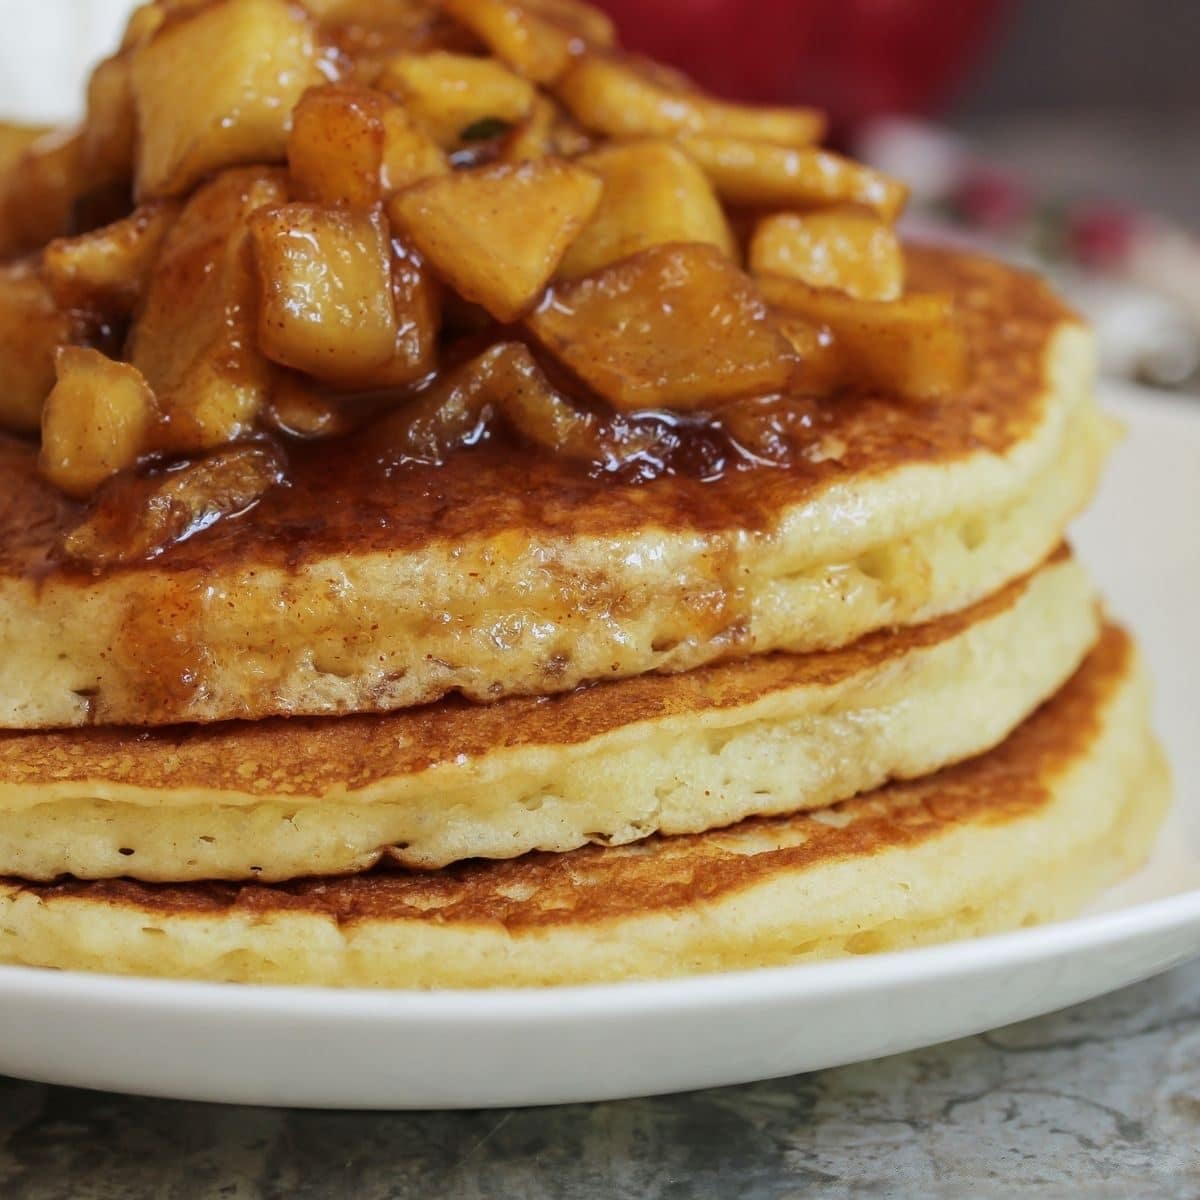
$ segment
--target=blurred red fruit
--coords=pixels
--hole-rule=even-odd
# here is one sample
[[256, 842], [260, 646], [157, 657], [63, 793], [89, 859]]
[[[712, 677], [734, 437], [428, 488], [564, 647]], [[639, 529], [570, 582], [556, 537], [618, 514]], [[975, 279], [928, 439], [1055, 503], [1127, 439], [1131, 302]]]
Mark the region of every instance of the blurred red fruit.
[[964, 177], [951, 200], [955, 212], [968, 224], [993, 233], [1008, 233], [1020, 226], [1032, 215], [1033, 201], [1028, 189], [1016, 178], [1004, 172], [989, 168], [974, 168]]
[[1137, 229], [1137, 218], [1130, 210], [1113, 204], [1087, 204], [1070, 210], [1066, 216], [1065, 239], [1068, 252], [1075, 261], [1095, 269], [1115, 269], [1123, 266], [1131, 253]]

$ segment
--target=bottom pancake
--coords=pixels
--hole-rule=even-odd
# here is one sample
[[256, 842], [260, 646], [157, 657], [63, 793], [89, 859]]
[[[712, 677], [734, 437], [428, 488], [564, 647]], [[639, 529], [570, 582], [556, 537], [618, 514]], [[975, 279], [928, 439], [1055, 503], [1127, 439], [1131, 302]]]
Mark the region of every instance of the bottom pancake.
[[892, 784], [829, 809], [786, 817], [751, 819], [721, 831], [496, 862], [472, 862], [434, 872], [378, 871], [352, 877], [278, 884], [146, 884], [120, 880], [39, 885], [10, 880], [0, 883], [0, 961], [49, 967], [224, 981], [405, 988], [527, 986], [674, 976], [902, 948], [1027, 925], [1068, 915], [1146, 857], [1168, 801], [1167, 770], [1148, 723], [1148, 688], [1131, 641], [1121, 630], [1108, 626], [1097, 648], [1063, 689], [994, 750], [921, 780]]

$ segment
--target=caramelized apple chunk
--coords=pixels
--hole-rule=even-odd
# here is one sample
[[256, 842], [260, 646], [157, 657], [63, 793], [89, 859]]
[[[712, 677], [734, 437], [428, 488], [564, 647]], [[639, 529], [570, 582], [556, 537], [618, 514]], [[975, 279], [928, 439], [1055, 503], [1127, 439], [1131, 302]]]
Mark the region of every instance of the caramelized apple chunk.
[[616, 28], [611, 18], [601, 9], [583, 0], [521, 0], [523, 7], [560, 25], [585, 45], [599, 49], [612, 48], [616, 43]]
[[367, 208], [379, 204], [384, 195], [427, 176], [446, 173], [450, 168], [438, 146], [413, 124], [400, 104], [382, 93], [358, 84], [342, 83], [313, 89], [306, 93], [295, 110], [288, 146], [289, 167], [297, 199]]
[[383, 365], [369, 373], [361, 382], [361, 387], [383, 389], [405, 387], [430, 375], [437, 367], [437, 340], [442, 319], [442, 289], [421, 256], [396, 237], [391, 242], [391, 291], [396, 320], [396, 334], [393, 354]]
[[814, 110], [752, 107], [718, 101], [694, 89], [674, 86], [665, 74], [651, 72], [619, 58], [590, 53], [578, 60], [555, 86], [557, 97], [587, 129], [614, 137], [667, 136], [688, 132], [775, 143], [785, 146], [805, 146], [820, 139], [825, 129], [825, 118]]
[[62, 307], [98, 312], [107, 315], [128, 315], [144, 295], [166, 235], [178, 214], [178, 204], [164, 201], [141, 207], [128, 217], [113, 224], [73, 238], [55, 239], [43, 251], [43, 271], [49, 286]]
[[392, 359], [398, 329], [391, 291], [390, 242], [382, 217], [376, 213], [350, 211], [305, 204], [291, 204], [260, 210], [250, 220], [259, 285], [258, 344], [269, 359], [333, 384], [349, 386]]
[[711, 410], [734, 398], [785, 389], [798, 363], [794, 351], [772, 322], [766, 306], [752, 282], [715, 247], [697, 244], [655, 246], [579, 280], [557, 285], [527, 322], [533, 334], [561, 361], [621, 412], [655, 409]]
[[51, 239], [67, 233], [71, 226], [75, 204], [81, 188], [80, 150], [81, 140], [77, 133], [57, 131], [45, 135], [28, 144], [11, 169], [0, 181], [0, 257], [18, 255], [39, 249]]
[[377, 86], [401, 99], [410, 113], [441, 147], [451, 149], [460, 146], [464, 132], [484, 119], [493, 119], [509, 124], [518, 122], [530, 112], [535, 98], [534, 86], [494, 60], [444, 52], [421, 55], [402, 55], [390, 61], [382, 75]]
[[583, 49], [583, 42], [566, 28], [517, 0], [443, 0], [443, 8], [461, 24], [472, 31], [507, 66], [523, 77], [539, 84], [550, 83], [563, 73], [575, 55]]
[[392, 220], [445, 281], [466, 299], [477, 302], [502, 323], [516, 320], [538, 299], [569, 246], [598, 206], [603, 185], [591, 171], [567, 161], [550, 158], [516, 166], [505, 164], [462, 171], [443, 178], [427, 180], [398, 194], [388, 207]]
[[158, 417], [154, 397], [143, 377], [133, 366], [113, 360], [94, 350], [81, 347], [64, 347], [57, 355], [57, 381], [47, 400], [42, 415], [42, 442], [39, 463], [42, 475], [67, 495], [82, 499], [91, 495], [101, 484], [117, 472], [133, 467], [150, 446], [150, 432]]
[[15, 169], [25, 152], [33, 145], [52, 131], [44, 127], [23, 125], [0, 121], [0, 184]]
[[449, 173], [450, 167], [447, 158], [438, 146], [414, 121], [401, 105], [393, 103], [385, 107], [382, 114], [384, 134], [381, 180], [383, 195], [388, 196], [423, 179]]
[[482, 437], [493, 414], [498, 392], [495, 378], [503, 372], [509, 344], [502, 343], [443, 374], [419, 395], [375, 423], [368, 432], [371, 446], [381, 460], [396, 465], [408, 461], [440, 465], [453, 450], [475, 443]]
[[354, 402], [343, 397], [325, 394], [302, 376], [293, 372], [279, 371], [263, 416], [268, 427], [289, 437], [305, 440], [311, 440], [338, 436], [350, 432], [355, 426], [353, 410]]
[[967, 344], [962, 328], [955, 318], [952, 298], [943, 294], [911, 293], [891, 302], [857, 300], [834, 291], [815, 289], [795, 280], [779, 276], [764, 276], [757, 282], [770, 304], [802, 320], [811, 328], [828, 331], [827, 342], [836, 357], [836, 373], [824, 362], [825, 388], [835, 374], [838, 385], [866, 387], [903, 398], [933, 400], [951, 397], [965, 386], [968, 375]]
[[295, 198], [320, 204], [371, 207], [381, 202], [384, 132], [382, 109], [387, 98], [369, 88], [353, 84], [338, 84], [315, 88], [305, 93], [295, 110], [287, 150], [289, 170]]
[[831, 205], [852, 204], [868, 209], [889, 223], [898, 219], [908, 195], [903, 184], [868, 167], [824, 150], [775, 145], [725, 135], [681, 135], [679, 144], [701, 164], [723, 199], [738, 205], [827, 207]]
[[372, 444], [381, 449], [384, 460], [440, 463], [458, 447], [476, 442], [492, 419], [499, 416], [527, 440], [558, 456], [590, 463], [615, 465], [619, 459], [642, 451], [654, 438], [650, 433], [618, 440], [596, 413], [576, 407], [552, 386], [527, 346], [519, 342], [501, 342], [462, 365], [382, 420], [371, 430]]
[[137, 119], [133, 93], [131, 59], [127, 53], [102, 61], [92, 74], [88, 85], [86, 118], [81, 132], [80, 161], [81, 174], [92, 191], [111, 187], [127, 193], [134, 173], [137, 131]]
[[509, 425], [528, 441], [559, 457], [589, 463], [602, 464], [615, 457], [617, 452], [610, 434], [597, 413], [578, 408], [553, 387], [527, 347], [519, 343], [512, 343], [497, 364], [495, 384], [498, 407]]
[[832, 209], [805, 214], [791, 213], [773, 214], [757, 222], [748, 254], [752, 273], [786, 275], [814, 287], [835, 289], [857, 299], [885, 301], [898, 299], [904, 288], [904, 261], [899, 239], [891, 226], [868, 213], [853, 209]]
[[248, 433], [269, 391], [271, 367], [257, 347], [257, 287], [248, 232], [249, 217], [258, 208], [284, 202], [288, 196], [284, 172], [242, 167], [223, 173], [193, 195], [166, 237], [143, 304], [131, 330], [126, 357], [146, 377], [163, 411], [162, 449], [184, 452], [212, 448]]
[[97, 494], [86, 517], [63, 538], [62, 550], [65, 557], [99, 568], [153, 559], [171, 546], [204, 531], [219, 520], [239, 515], [255, 505], [269, 490], [283, 480], [286, 463], [282, 451], [273, 444], [260, 442], [228, 446], [200, 460], [141, 476], [127, 473], [116, 476]]
[[795, 390], [801, 394], [812, 397], [823, 397], [835, 394], [854, 379], [841, 346], [828, 326], [810, 322], [800, 315], [775, 307], [772, 314], [776, 323], [799, 357], [801, 365], [796, 377]]
[[576, 122], [544, 95], [539, 97], [529, 115], [518, 125], [513, 128], [501, 144], [500, 157], [504, 162], [517, 163], [549, 156], [576, 158], [591, 150], [595, 142]]
[[0, 266], [0, 428], [31, 434], [39, 429], [43, 405], [55, 382], [55, 358], [58, 348], [73, 341], [76, 330], [73, 318], [57, 305], [36, 263], [25, 261]]
[[706, 176], [692, 160], [670, 142], [649, 140], [607, 146], [580, 159], [580, 164], [595, 172], [604, 183], [604, 192], [595, 214], [569, 248], [559, 271], [561, 277], [571, 278], [590, 273], [650, 246], [674, 242], [708, 243], [735, 259], [737, 250], [729, 224]]
[[142, 200], [183, 194], [212, 171], [240, 164], [281, 162], [285, 156], [292, 110], [305, 90], [322, 82], [311, 19], [299, 7], [284, 0], [219, 0], [172, 18], [133, 52], [132, 76], [138, 123], [137, 194]]

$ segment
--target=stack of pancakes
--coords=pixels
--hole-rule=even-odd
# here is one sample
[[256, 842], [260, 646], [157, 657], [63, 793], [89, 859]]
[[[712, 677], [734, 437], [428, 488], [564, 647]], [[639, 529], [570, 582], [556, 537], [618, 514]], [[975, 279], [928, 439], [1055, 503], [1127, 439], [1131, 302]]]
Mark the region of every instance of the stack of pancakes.
[[[680, 975], [894, 949], [1026, 925], [1068, 914], [1145, 857], [1166, 805], [1166, 771], [1148, 723], [1147, 685], [1129, 636], [1107, 622], [1092, 584], [1063, 541], [1069, 522], [1090, 500], [1115, 433], [1093, 399], [1091, 335], [1035, 277], [946, 249], [906, 249], [906, 289], [946, 299], [960, 326], [969, 376], [952, 394], [921, 397], [862, 378], [822, 388], [793, 336], [772, 331], [775, 358], [799, 364], [799, 397], [760, 389], [732, 399], [790, 404], [799, 448], [789, 459], [636, 474], [585, 466], [523, 433], [469, 435], [452, 452], [383, 463], [353, 437], [233, 420], [228, 441], [288, 467], [241, 501], [219, 496], [150, 550], [89, 561], [70, 550], [81, 520], [121, 525], [119, 499], [205, 464], [224, 436], [188, 445], [220, 405], [171, 409], [121, 353], [139, 345], [147, 374], [194, 351], [185, 307], [219, 270], [239, 279], [241, 244], [165, 281], [163, 365], [144, 351], [149, 229], [169, 226], [189, 188], [253, 161], [274, 204], [298, 183], [285, 109], [246, 85], [226, 120], [172, 141], [173, 105], [141, 105], [117, 182], [145, 206], [98, 236], [105, 255], [135, 245], [139, 273], [118, 280], [92, 243], [67, 243], [67, 260], [127, 307], [105, 335], [113, 360], [77, 346], [42, 417], [58, 451], [0, 432], [0, 962], [210, 980], [408, 988], [539, 985]], [[317, 87], [312, 111], [378, 134], [368, 217], [341, 200], [282, 204], [272, 220], [303, 210], [325, 230], [384, 230], [381, 145], [388, 129], [421, 146], [427, 183], [532, 188], [525, 163], [489, 168], [487, 157], [543, 137], [553, 172], [585, 189], [588, 220], [602, 187], [580, 156], [606, 134], [681, 133], [681, 145], [654, 151], [705, 203], [681, 216], [717, 225], [721, 247], [674, 235], [642, 240], [673, 270], [690, 255], [739, 297], [695, 336], [719, 344], [734, 310], [759, 331], [773, 319], [731, 231], [771, 198], [800, 179], [806, 202], [847, 201], [846, 230], [864, 228], [863, 206], [893, 218], [900, 190], [836, 156], [764, 142], [686, 138], [710, 121], [743, 130], [752, 118], [616, 54], [600, 15], [565, 0], [413, 0], [377, 29], [355, 8], [323, 66], [359, 74], [341, 90]], [[347, 5], [209, 0], [139, 9], [124, 52], [96, 75], [91, 123], [130, 56], [203, 25], [216, 46], [228, 18], [248, 41], [247, 73], [278, 52], [300, 56], [316, 80], [317, 17]], [[454, 104], [448, 139], [378, 89], [367, 69], [390, 37], [437, 53], [399, 56], [401, 81], [448, 69], [522, 105], [504, 121], [439, 84], [412, 95]], [[565, 233], [523, 302], [497, 314], [449, 269], [427, 287], [474, 339], [553, 357], [529, 326], [569, 242]], [[650, 416], [588, 380], [577, 358], [544, 369], [581, 389], [553, 410], [585, 431], [648, 419], [702, 440], [721, 425], [723, 400]], [[99, 369], [158, 437], [117, 461], [130, 423], [108, 416], [106, 459], [65, 406], [88, 392]], [[297, 388], [298, 363], [230, 334], [194, 374], [218, 392], [247, 354], [271, 386]], [[333, 414], [424, 403], [415, 375], [387, 393], [306, 393]], [[435, 240], [417, 254], [383, 239], [388, 319], [406, 276], [446, 249]], [[195, 54], [164, 50], [133, 84], [168, 88]], [[836, 293], [845, 309], [884, 323], [901, 286], [872, 298]], [[621, 88], [615, 107], [561, 81], [583, 67]], [[472, 228], [472, 269], [496, 284], [484, 236]], [[909, 366], [936, 350], [892, 328]], [[844, 336], [836, 323], [807, 342], [813, 360]], [[215, 72], [188, 103], [228, 101]], [[239, 327], [241, 298], [217, 310], [217, 332]], [[648, 329], [674, 299], [637, 298]], [[459, 352], [435, 328], [439, 365]], [[12, 289], [42, 266], [6, 268]], [[877, 219], [871, 246], [899, 245]], [[493, 41], [506, 68], [478, 63]], [[675, 229], [675, 197], [654, 218]], [[299, 313], [315, 329], [333, 309]], [[617, 347], [607, 378], [628, 368]]]
[[674, 477], [627, 489], [579, 480], [554, 464], [479, 452], [406, 477], [388, 494], [365, 495], [360, 475], [320, 460], [240, 520], [147, 563], [94, 576], [55, 563], [49, 554], [65, 505], [34, 471], [34, 450], [10, 440], [0, 460], [0, 714], [10, 730], [0, 742], [0, 956], [10, 962], [195, 978], [359, 986], [495, 986], [659, 976], [898, 948], [1063, 916], [1144, 858], [1165, 806], [1165, 769], [1147, 723], [1147, 686], [1129, 637], [1104, 620], [1086, 574], [1061, 544], [1067, 522], [1089, 499], [1114, 431], [1092, 402], [1089, 335], [1037, 280], [996, 265], [941, 252], [911, 251], [910, 273], [956, 291], [973, 347], [974, 380], [949, 417], [878, 397], [829, 401], [824, 436], [838, 451], [795, 470], [698, 484]]

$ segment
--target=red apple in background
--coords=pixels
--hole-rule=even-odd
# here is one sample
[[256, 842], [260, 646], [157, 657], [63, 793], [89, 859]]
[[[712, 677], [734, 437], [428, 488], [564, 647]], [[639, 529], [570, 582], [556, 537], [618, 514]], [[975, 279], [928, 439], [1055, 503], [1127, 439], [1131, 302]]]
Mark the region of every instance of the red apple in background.
[[868, 118], [888, 113], [923, 113], [936, 106], [965, 76], [994, 27], [1005, 0], [595, 0], [617, 20], [625, 46], [684, 69], [706, 88], [726, 97], [764, 102], [810, 103], [828, 110], [837, 129], [847, 131]]

